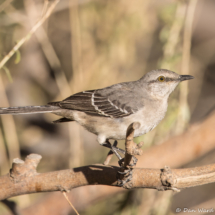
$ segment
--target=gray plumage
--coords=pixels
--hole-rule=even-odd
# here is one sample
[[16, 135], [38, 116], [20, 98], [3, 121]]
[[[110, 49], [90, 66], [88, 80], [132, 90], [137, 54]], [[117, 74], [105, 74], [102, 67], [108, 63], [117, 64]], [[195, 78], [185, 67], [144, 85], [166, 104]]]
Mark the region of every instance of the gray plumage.
[[31, 106], [7, 108], [0, 108], [0, 114], [15, 114], [36, 113], [51, 112], [64, 118], [55, 121], [56, 123], [62, 122], [75, 121], [77, 122], [91, 132], [98, 135], [98, 141], [101, 145], [108, 139], [114, 139], [116, 140], [125, 138], [126, 130], [129, 125], [134, 122], [140, 122], [141, 126], [135, 132], [135, 136], [143, 135], [151, 130], [164, 118], [168, 104], [168, 97], [178, 84], [182, 81], [191, 79], [194, 77], [187, 75], [180, 75], [168, 70], [160, 69], [162, 70], [154, 70], [148, 73], [138, 80], [137, 81], [120, 83], [101, 89], [80, 92], [58, 102], [52, 102], [44, 106]]

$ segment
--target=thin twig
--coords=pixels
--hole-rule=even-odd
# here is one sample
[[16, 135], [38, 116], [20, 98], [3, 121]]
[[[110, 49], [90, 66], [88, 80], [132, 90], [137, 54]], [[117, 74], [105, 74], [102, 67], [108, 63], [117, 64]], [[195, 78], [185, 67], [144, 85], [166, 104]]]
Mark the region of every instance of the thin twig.
[[32, 35], [45, 21], [51, 14], [55, 7], [58, 3], [61, 0], [55, 0], [50, 6], [47, 10], [46, 14], [36, 23], [26, 36], [21, 39], [13, 48], [2, 60], [0, 63], [0, 69], [4, 66], [6, 62], [10, 59], [19, 48], [29, 39]]
[[[8, 158], [6, 146], [4, 142], [3, 134], [3, 130], [1, 128], [0, 130], [0, 175], [6, 174], [10, 166], [9, 163], [10, 163]], [[1, 122], [2, 124], [2, 121]]]
[[[2, 121], [2, 125], [3, 125], [1, 129], [3, 129], [5, 136], [7, 146], [9, 155], [9, 162], [12, 162], [12, 159], [15, 157], [20, 157], [20, 146], [18, 137], [17, 132], [16, 125], [14, 119], [15, 118], [11, 115], [6, 115], [1, 117]], [[4, 82], [3, 84], [2, 76], [0, 76], [0, 86], [1, 104], [3, 106], [9, 106], [9, 102], [5, 91]]]
[[[1, 16], [1, 20], [0, 27], [3, 26], [13, 25], [19, 23], [21, 25], [25, 25], [25, 23], [27, 16], [25, 16], [22, 12], [15, 10], [17, 11], [13, 11]], [[56, 13], [61, 12], [68, 9], [68, 5], [67, 1], [61, 1], [61, 4], [57, 7], [53, 13]], [[93, 0], [81, 0], [83, 1], [78, 1], [78, 3], [77, 4], [82, 5], [87, 3]], [[37, 1], [38, 6], [41, 3]], [[9, 14], [9, 17], [13, 17], [13, 19], [9, 18], [8, 17]], [[77, 5], [75, 4], [77, 3], [73, 3], [73, 5]], [[51, 0], [50, 2], [52, 2]]]
[[[73, 70], [71, 82], [70, 84], [72, 88], [72, 92], [74, 93], [80, 90], [84, 90], [79, 86], [83, 86], [83, 80], [84, 74], [83, 76], [82, 61], [82, 45], [81, 36], [79, 8], [78, 0], [69, 0], [69, 4], [70, 8], [69, 9], [70, 21], [71, 43], [71, 50], [72, 72]], [[70, 167], [75, 166], [80, 166], [81, 163], [83, 163], [83, 149], [82, 151], [83, 145], [82, 140], [80, 136], [80, 127], [76, 125], [73, 125], [69, 124], [69, 130], [76, 130], [73, 133], [69, 132], [70, 136], [70, 156], [69, 163]], [[75, 145], [74, 143], [75, 140]]]
[[[61, 95], [61, 99], [64, 98], [68, 97], [72, 92], [69, 84], [66, 78], [65, 73], [62, 68], [61, 63], [44, 29], [42, 25], [35, 33], [36, 36], [40, 44], [48, 62], [52, 69], [53, 69], [56, 82], [57, 85]], [[37, 12], [35, 3], [32, 1], [25, 0], [24, 2], [27, 13], [29, 17], [30, 22], [34, 22], [32, 20], [34, 16]], [[43, 10], [45, 10], [46, 5], [44, 5]], [[44, 4], [47, 4], [45, 1]]]
[[180, 40], [180, 33], [183, 27], [184, 19], [186, 11], [186, 5], [184, 2], [180, 1], [178, 1], [174, 19], [170, 30], [168, 39], [165, 45], [164, 46], [164, 56], [161, 63], [161, 68], [171, 69], [172, 65], [171, 66], [172, 62], [170, 60], [175, 54], [175, 50], [177, 45]]
[[70, 201], [65, 191], [63, 191], [63, 194], [66, 199], [75, 212], [77, 215], [79, 215], [78, 211], [77, 211]]
[[49, 2], [49, 0], [44, 0], [43, 11], [42, 9], [41, 17], [43, 17], [47, 10]]
[[[193, 22], [194, 18], [195, 9], [197, 4], [197, 0], [191, 0], [193, 1], [189, 1], [187, 11], [185, 22], [183, 38], [183, 50], [182, 55], [181, 70], [181, 74], [186, 74], [187, 76], [190, 72], [189, 65], [190, 64], [191, 50], [192, 29]], [[185, 128], [186, 125], [189, 120], [190, 116], [188, 103], [187, 99], [188, 95], [188, 82], [183, 82], [180, 86], [179, 107], [180, 105], [179, 115], [176, 127], [177, 133], [181, 133]]]
[[143, 143], [142, 142], [137, 145], [133, 140], [134, 136], [135, 129], [137, 129], [141, 126], [139, 122], [133, 122], [128, 128], [126, 133], [125, 150], [124, 167], [125, 168], [126, 168], [131, 164], [132, 156], [136, 155], [140, 155], [142, 154], [142, 150], [139, 148], [141, 147]]

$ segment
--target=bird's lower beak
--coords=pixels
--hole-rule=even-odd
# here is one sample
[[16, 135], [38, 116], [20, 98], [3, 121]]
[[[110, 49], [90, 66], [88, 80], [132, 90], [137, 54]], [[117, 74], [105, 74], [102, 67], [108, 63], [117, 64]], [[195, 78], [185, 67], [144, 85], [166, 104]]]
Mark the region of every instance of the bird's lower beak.
[[179, 79], [181, 80], [179, 81], [191, 80], [189, 79], [194, 79], [194, 77], [190, 75], [181, 75]]

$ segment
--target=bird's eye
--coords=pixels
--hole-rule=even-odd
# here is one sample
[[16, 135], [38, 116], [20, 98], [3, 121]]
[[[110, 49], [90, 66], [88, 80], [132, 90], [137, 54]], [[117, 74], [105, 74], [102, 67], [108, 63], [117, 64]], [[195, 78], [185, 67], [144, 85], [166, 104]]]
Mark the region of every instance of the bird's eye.
[[158, 81], [163, 82], [165, 81], [165, 77], [163, 76], [159, 76], [158, 79]]

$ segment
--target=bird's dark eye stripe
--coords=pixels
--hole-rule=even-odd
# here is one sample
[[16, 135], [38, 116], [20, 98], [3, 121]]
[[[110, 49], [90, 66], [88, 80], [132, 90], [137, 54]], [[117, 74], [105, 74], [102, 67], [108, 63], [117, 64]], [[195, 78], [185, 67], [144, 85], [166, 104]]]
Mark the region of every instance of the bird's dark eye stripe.
[[176, 81], [176, 79], [170, 78], [167, 77], [165, 81], [167, 82], [172, 81]]
[[[178, 79], [170, 78], [166, 77], [164, 82], [177, 81], [178, 81]], [[148, 82], [149, 84], [159, 82], [157, 80], [153, 80]], [[161, 83], [162, 83], [162, 82], [161, 81]]]

